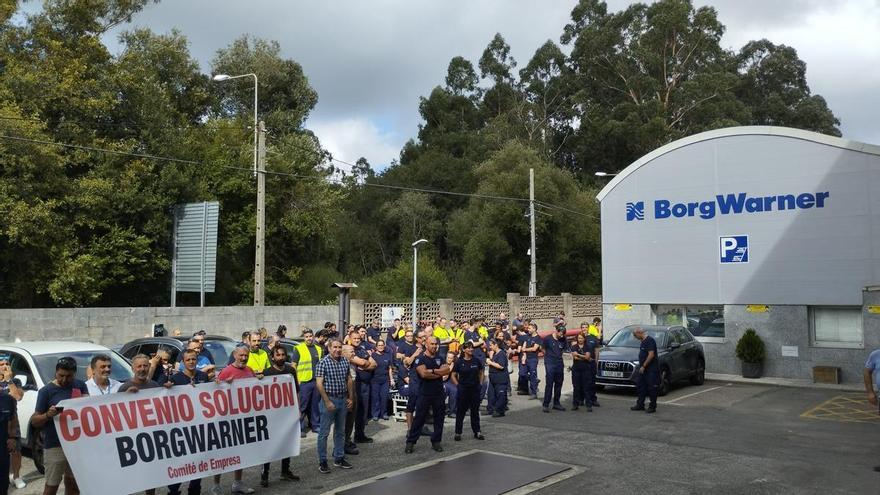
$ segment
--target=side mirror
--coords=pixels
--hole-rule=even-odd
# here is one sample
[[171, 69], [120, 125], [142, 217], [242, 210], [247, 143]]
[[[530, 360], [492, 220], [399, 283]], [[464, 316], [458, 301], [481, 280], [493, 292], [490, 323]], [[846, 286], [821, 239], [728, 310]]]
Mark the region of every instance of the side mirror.
[[681, 347], [681, 344], [678, 342], [672, 342], [671, 344], [670, 342], [669, 348], [673, 350], [677, 349]]

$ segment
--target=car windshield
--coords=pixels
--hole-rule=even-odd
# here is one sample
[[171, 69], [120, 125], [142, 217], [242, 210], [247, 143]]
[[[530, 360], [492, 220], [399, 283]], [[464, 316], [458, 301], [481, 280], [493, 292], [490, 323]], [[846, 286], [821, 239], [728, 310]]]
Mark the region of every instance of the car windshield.
[[92, 357], [97, 354], [106, 354], [110, 356], [111, 360], [111, 378], [121, 382], [131, 379], [132, 375], [130, 365], [119, 354], [114, 351], [108, 350], [91, 350], [39, 355], [33, 357], [44, 384], [52, 381], [55, 377], [55, 367], [59, 359], [63, 357], [72, 357], [77, 363], [76, 379], [84, 381], [88, 380], [87, 369], [89, 368]]
[[[633, 334], [633, 329], [628, 327], [617, 332], [608, 344], [609, 347], [619, 347], [640, 348], [640, 342]], [[648, 329], [645, 333], [654, 338], [657, 344], [658, 348], [665, 348], [666, 331]]]
[[225, 367], [236, 345], [236, 341], [226, 340], [215, 340], [209, 339], [204, 342], [205, 348], [210, 352], [218, 369]]

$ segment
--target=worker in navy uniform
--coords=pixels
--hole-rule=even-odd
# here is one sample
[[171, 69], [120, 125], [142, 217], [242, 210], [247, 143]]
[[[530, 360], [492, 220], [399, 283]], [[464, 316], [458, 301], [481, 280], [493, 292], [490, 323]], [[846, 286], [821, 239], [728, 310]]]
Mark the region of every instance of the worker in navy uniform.
[[581, 403], [585, 404], [588, 412], [592, 412], [592, 399], [588, 390], [590, 388], [590, 377], [592, 374], [592, 358], [591, 349], [583, 332], [577, 335], [576, 343], [571, 349], [571, 353], [573, 361], [571, 368], [572, 381], [573, 385], [573, 401], [572, 410], [578, 410]]
[[[640, 341], [639, 363], [637, 384], [638, 390], [638, 398], [636, 404], [630, 408], [634, 411], [639, 411], [643, 410], [648, 414], [656, 412], [656, 407], [660, 377], [660, 373], [659, 364], [657, 358], [657, 347], [655, 339], [649, 335], [640, 327], [636, 327], [633, 331], [633, 335]], [[650, 401], [646, 410], [645, 406], [645, 397], [649, 397]]]
[[507, 366], [508, 362], [506, 350], [503, 341], [496, 339], [490, 341], [490, 355], [487, 361], [487, 366], [489, 370], [489, 379], [493, 395], [489, 397], [490, 406], [492, 411], [492, 417], [504, 417], [507, 407], [507, 396], [510, 384], [510, 379]]
[[537, 372], [539, 357], [538, 355], [541, 349], [542, 339], [538, 336], [536, 324], [530, 322], [527, 327], [529, 334], [525, 340], [523, 345], [522, 350], [525, 355], [525, 366], [528, 377], [528, 388], [530, 399], [536, 400], [538, 388], [538, 372]]
[[414, 365], [415, 360], [424, 353], [425, 347], [425, 336], [419, 329], [414, 335], [414, 342], [411, 353], [407, 354], [403, 361], [405, 368], [408, 393], [407, 398], [407, 403], [405, 411], [405, 415], [407, 427], [411, 427], [421, 384], [418, 374]]
[[[464, 342], [468, 341], [472, 342], [474, 351], [473, 354], [474, 358], [480, 361], [485, 368], [486, 362], [486, 349], [485, 342], [478, 331], [477, 320], [472, 319], [468, 322], [463, 322], [462, 325], [464, 329]], [[485, 398], [488, 387], [488, 381], [484, 381], [481, 385], [479, 398], [480, 402]]]
[[389, 392], [393, 382], [392, 373], [393, 356], [387, 348], [385, 341], [381, 340], [377, 341], [375, 350], [371, 356], [376, 363], [376, 367], [373, 371], [373, 375], [370, 385], [370, 398], [371, 416], [374, 421], [381, 419], [385, 420], [389, 419], [387, 407]]
[[544, 338], [542, 345], [544, 351], [545, 381], [546, 379], [542, 411], [546, 413], [550, 411], [552, 399], [552, 408], [561, 411], [566, 411], [560, 402], [561, 391], [564, 380], [564, 372], [563, 353], [568, 350], [567, 342], [565, 338], [565, 326], [556, 326], [554, 332]]
[[485, 378], [483, 363], [473, 357], [473, 343], [467, 340], [462, 346], [462, 354], [455, 362], [450, 379], [457, 387], [458, 395], [457, 406], [455, 418], [455, 441], [460, 441], [462, 432], [465, 415], [470, 414], [471, 428], [476, 439], [485, 440], [480, 428], [479, 405], [479, 397], [480, 387]]
[[16, 448], [16, 437], [18, 434], [19, 428], [17, 416], [17, 401], [8, 393], [0, 394], [0, 447], [0, 474], [0, 495], [6, 495], [8, 491], [9, 481], [7, 474], [10, 470], [11, 454]]
[[[356, 403], [354, 409], [355, 416], [354, 423], [354, 443], [372, 443], [373, 439], [365, 435], [365, 426], [369, 416], [370, 384], [374, 375], [373, 371], [376, 367], [376, 361], [372, 358], [368, 343], [363, 340], [362, 332], [358, 331], [350, 335], [350, 342], [354, 349], [354, 357], [351, 361], [355, 368], [356, 375], [355, 394]], [[364, 331], [366, 327], [360, 326]]]
[[511, 358], [518, 366], [517, 395], [529, 395], [529, 382], [528, 369], [525, 363], [525, 353], [523, 349], [528, 336], [528, 331], [526, 325], [522, 325], [515, 328], [514, 337], [516, 342], [515, 353]]
[[[452, 381], [451, 374], [443, 377], [444, 385], [444, 390], [447, 400], [446, 417], [454, 419], [457, 410], [458, 390], [458, 386]], [[450, 351], [447, 354], [445, 362], [452, 368], [454, 368], [454, 364], [458, 356], [457, 354]]]
[[426, 348], [424, 354], [416, 358], [413, 365], [420, 378], [420, 388], [412, 423], [407, 435], [405, 453], [412, 453], [416, 442], [421, 434], [429, 408], [433, 412], [433, 431], [431, 436], [432, 448], [438, 452], [444, 451], [441, 444], [445, 411], [444, 391], [442, 378], [451, 372], [450, 366], [445, 363], [438, 355], [439, 341], [436, 337], [430, 336], [426, 338]]
[[[194, 386], [198, 384], [210, 382], [209, 376], [204, 372], [196, 368], [199, 354], [195, 349], [187, 349], [183, 354], [181, 361], [184, 370], [169, 374], [163, 374], [161, 384], [166, 388], [170, 388], [174, 386]], [[201, 479], [196, 478], [188, 482], [187, 493], [190, 495], [196, 495], [201, 493]], [[180, 491], [181, 483], [176, 483], [168, 486], [168, 493], [171, 495], [180, 495]]]

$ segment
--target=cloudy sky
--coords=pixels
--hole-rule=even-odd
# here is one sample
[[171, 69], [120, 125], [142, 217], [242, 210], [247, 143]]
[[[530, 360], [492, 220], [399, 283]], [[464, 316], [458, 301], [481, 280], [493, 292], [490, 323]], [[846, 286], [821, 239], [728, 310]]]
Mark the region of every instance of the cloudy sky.
[[[500, 31], [512, 48], [512, 54], [522, 67], [547, 38], [557, 42], [576, 0], [329, 0], [166, 0], [146, 8], [132, 22], [160, 33], [177, 28], [188, 37], [192, 54], [201, 62], [204, 71], [211, 72], [209, 63], [215, 52], [243, 34], [280, 41], [283, 55], [301, 63], [320, 100], [307, 125], [336, 157], [351, 162], [364, 155], [378, 169], [396, 159], [403, 144], [416, 135], [419, 123], [418, 98], [443, 82], [448, 61], [457, 54], [476, 62], [490, 39]], [[721, 22], [728, 28], [722, 45], [737, 49], [749, 40], [762, 38], [795, 47], [808, 68], [808, 82], [813, 92], [823, 95], [841, 122], [845, 138], [880, 144], [880, 45], [880, 0], [694, 0], [698, 5], [709, 4], [717, 8]], [[618, 10], [631, 2], [609, 0], [609, 9]]]

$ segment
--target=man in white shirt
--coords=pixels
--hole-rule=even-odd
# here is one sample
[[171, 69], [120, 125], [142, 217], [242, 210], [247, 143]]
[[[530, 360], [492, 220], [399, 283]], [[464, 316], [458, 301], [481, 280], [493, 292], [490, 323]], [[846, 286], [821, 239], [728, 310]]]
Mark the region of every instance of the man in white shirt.
[[111, 359], [109, 355], [103, 354], [97, 354], [91, 358], [90, 366], [92, 377], [86, 383], [90, 396], [99, 396], [117, 392], [121, 386], [121, 382], [115, 380], [110, 377], [111, 373]]

